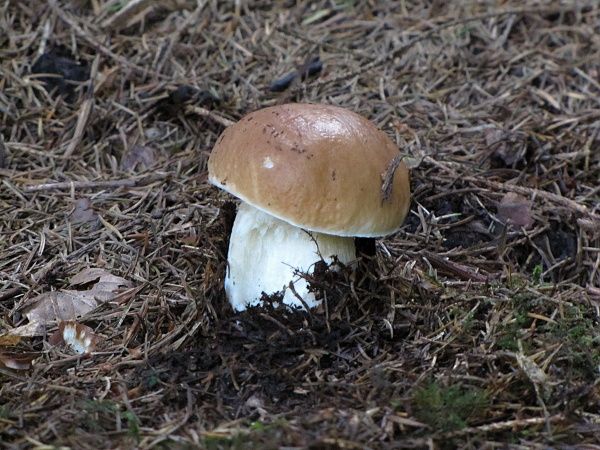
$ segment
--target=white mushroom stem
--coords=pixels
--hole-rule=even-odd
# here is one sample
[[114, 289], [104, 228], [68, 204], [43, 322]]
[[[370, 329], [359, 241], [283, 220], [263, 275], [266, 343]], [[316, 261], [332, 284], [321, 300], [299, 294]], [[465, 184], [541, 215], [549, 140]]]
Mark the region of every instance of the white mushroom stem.
[[[310, 308], [319, 304], [313, 293], [308, 292], [308, 283], [296, 272], [311, 273], [316, 262], [322, 259], [328, 263], [332, 262], [335, 255], [341, 263], [348, 264], [355, 260], [356, 252], [353, 238], [336, 236], [306, 231], [274, 217], [243, 202], [235, 219], [230, 240], [228, 256], [228, 267], [225, 282], [225, 287], [228, 299], [235, 310], [244, 310], [247, 306], [258, 304], [263, 292], [268, 295], [284, 291], [283, 302], [288, 305], [303, 306], [296, 295], [300, 296]], [[296, 294], [288, 286], [292, 281]]]

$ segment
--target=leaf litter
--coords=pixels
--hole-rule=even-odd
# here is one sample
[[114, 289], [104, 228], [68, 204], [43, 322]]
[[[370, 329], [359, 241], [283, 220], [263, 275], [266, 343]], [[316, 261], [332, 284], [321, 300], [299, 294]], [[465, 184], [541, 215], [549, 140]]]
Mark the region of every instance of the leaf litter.
[[72, 320], [85, 315], [99, 306], [114, 299], [118, 294], [120, 289], [124, 287], [132, 287], [131, 283], [123, 278], [113, 275], [101, 268], [87, 268], [72, 277], [69, 287], [81, 288], [85, 285], [91, 285], [90, 289], [62, 289], [41, 294], [30, 300], [27, 305], [20, 310], [31, 323], [37, 323], [43, 325], [56, 321], [65, 321]]
[[157, 158], [157, 152], [152, 146], [135, 144], [125, 153], [121, 161], [120, 166], [124, 171], [133, 171], [137, 169], [140, 171], [151, 168], [156, 164]]
[[71, 221], [75, 224], [90, 224], [97, 223], [98, 219], [98, 214], [94, 211], [92, 203], [90, 199], [83, 197], [75, 200], [73, 210], [69, 217]]
[[22, 353], [10, 352], [0, 352], [0, 367], [20, 371], [24, 371], [28, 370], [32, 368], [32, 361], [39, 355], [27, 355]]
[[[600, 19], [598, 2], [451, 2], [298, 2], [288, 5], [259, 2], [91, 2], [89, 9], [75, 2], [27, 0], [0, 5], [0, 207], [0, 335], [21, 337], [0, 350], [8, 363], [0, 367], [0, 441], [10, 449], [34, 445], [79, 448], [148, 448], [182, 446], [197, 448], [494, 448], [591, 447], [599, 444], [598, 346], [600, 165], [596, 33]], [[223, 288], [229, 235], [235, 214], [235, 200], [206, 183], [206, 159], [223, 128], [256, 108], [292, 101], [338, 104], [367, 116], [396, 142], [410, 164], [413, 202], [405, 225], [395, 235], [369, 242], [355, 273], [325, 270], [307, 276], [326, 304], [310, 313], [274, 307], [274, 300], [240, 315], [231, 312]], [[23, 311], [51, 292], [71, 292], [69, 315], [85, 315], [65, 320], [89, 327], [101, 339], [93, 351], [75, 328], [67, 327], [67, 338], [94, 357], [48, 345], [48, 334], [66, 340], [53, 306], [40, 315], [44, 322], [30, 322]], [[30, 73], [37, 58], [58, 48], [71, 69], [84, 75]], [[313, 76], [293, 65], [319, 55]], [[103, 282], [105, 302], [80, 295]], [[282, 79], [280, 92], [269, 91], [274, 79], [297, 68], [292, 81]], [[83, 267], [111, 267], [103, 273], [77, 275]], [[135, 281], [137, 288], [119, 285], [107, 273]], [[144, 145], [156, 150], [155, 159], [145, 154]], [[126, 154], [137, 144], [140, 156]]]
[[508, 192], [503, 196], [498, 206], [498, 218], [507, 224], [518, 227], [530, 228], [534, 222], [532, 215], [532, 202], [521, 195], [512, 192]]

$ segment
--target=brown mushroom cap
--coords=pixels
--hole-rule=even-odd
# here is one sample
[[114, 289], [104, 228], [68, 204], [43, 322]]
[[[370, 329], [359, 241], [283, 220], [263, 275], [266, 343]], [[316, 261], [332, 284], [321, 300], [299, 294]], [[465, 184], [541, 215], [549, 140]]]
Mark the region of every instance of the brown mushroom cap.
[[258, 209], [298, 227], [331, 235], [374, 237], [389, 234], [397, 230], [405, 219], [410, 203], [409, 169], [399, 159], [399, 151], [390, 139], [370, 121], [351, 111], [336, 106], [307, 104], [286, 104], [262, 109], [249, 114], [223, 132], [212, 151], [208, 163], [209, 181]]

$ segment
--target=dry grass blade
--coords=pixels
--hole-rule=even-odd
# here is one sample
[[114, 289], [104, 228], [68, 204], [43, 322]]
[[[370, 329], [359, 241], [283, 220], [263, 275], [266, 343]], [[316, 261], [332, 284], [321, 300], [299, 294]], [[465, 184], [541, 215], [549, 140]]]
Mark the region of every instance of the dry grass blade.
[[92, 189], [105, 189], [127, 187], [141, 187], [168, 178], [170, 174], [166, 173], [156, 173], [136, 179], [125, 179], [101, 181], [80, 181], [60, 182], [46, 183], [35, 185], [26, 186], [24, 190], [26, 192], [34, 192], [71, 189], [75, 190]]
[[600, 215], [592, 211], [590, 211], [588, 207], [573, 200], [554, 193], [536, 189], [504, 183], [500, 183], [489, 180], [481, 179], [473, 180], [476, 184], [481, 184], [496, 189], [513, 192], [523, 195], [539, 197], [552, 203], [558, 206], [561, 206], [585, 216], [588, 219], [600, 223]]
[[186, 110], [191, 113], [201, 115], [199, 116], [207, 117], [211, 119], [225, 127], [228, 127], [234, 124], [235, 122], [229, 119], [223, 117], [213, 112], [201, 107], [195, 106], [186, 106]]
[[74, 134], [67, 147], [62, 157], [67, 159], [71, 157], [83, 137], [84, 130], [89, 119], [93, 103], [94, 81], [97, 76], [100, 58], [97, 55], [92, 64], [92, 68], [90, 74], [90, 79], [85, 98], [83, 101], [79, 112]]
[[[498, 448], [597, 447], [600, 430], [598, 371], [600, 364], [600, 115], [598, 111], [600, 6], [596, 1], [558, 2], [404, 1], [229, 2], [186, 0], [0, 2], [0, 441], [3, 447], [134, 448]], [[207, 183], [207, 157], [223, 130], [254, 109], [292, 101], [341, 105], [369, 118], [395, 141], [410, 172], [413, 202], [403, 228], [390, 237], [356, 240], [361, 253], [355, 271], [341, 265], [302, 275], [324, 302], [310, 313], [279, 307], [276, 296], [265, 296], [265, 305], [237, 314], [227, 304], [223, 284], [237, 200]], [[382, 199], [389, 195], [397, 160], [380, 180]]]
[[402, 160], [402, 155], [397, 155], [390, 162], [386, 170], [385, 174], [382, 175], [382, 181], [381, 194], [382, 202], [389, 201], [392, 193], [393, 181], [395, 173], [400, 164]]
[[151, 6], [155, 2], [152, 0], [131, 0], [115, 13], [112, 15], [102, 23], [102, 27], [118, 30], [120, 28], [124, 27], [129, 20], [145, 9]]
[[20, 310], [28, 319], [32, 323], [46, 324], [55, 321], [68, 321], [84, 315], [95, 309], [100, 305], [115, 299], [121, 287], [131, 287], [131, 283], [123, 278], [115, 276], [100, 268], [88, 268], [72, 277], [70, 287], [92, 284], [91, 288], [82, 290], [66, 289], [43, 293], [31, 299], [25, 304], [20, 306]]

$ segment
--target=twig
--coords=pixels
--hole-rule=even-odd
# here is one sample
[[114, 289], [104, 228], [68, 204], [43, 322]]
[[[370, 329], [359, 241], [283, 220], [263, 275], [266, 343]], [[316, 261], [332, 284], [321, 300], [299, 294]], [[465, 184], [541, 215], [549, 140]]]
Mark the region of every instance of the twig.
[[11, 299], [16, 295], [22, 290], [27, 289], [24, 287], [14, 287], [1, 292], [0, 293], [0, 302], [5, 300], [7, 299]]
[[567, 198], [547, 191], [515, 185], [507, 183], [500, 183], [482, 178], [472, 177], [465, 177], [464, 179], [475, 184], [482, 184], [494, 189], [500, 190], [511, 191], [522, 195], [539, 197], [558, 205], [565, 207], [581, 214], [594, 221], [600, 222], [600, 215], [593, 213], [584, 205], [578, 203], [573, 200]]
[[8, 154], [4, 140], [3, 136], [0, 132], [0, 169], [4, 169], [5, 164], [8, 157]]
[[190, 105], [185, 108], [187, 112], [193, 113], [209, 118], [222, 125], [225, 127], [228, 127], [234, 124], [235, 122], [229, 119], [223, 117], [214, 113], [213, 112], [198, 106]]
[[386, 170], [384, 174], [382, 174], [382, 181], [381, 192], [382, 204], [390, 200], [392, 192], [394, 175], [401, 162], [403, 158], [402, 154], [398, 154], [390, 161]]
[[43, 184], [26, 186], [23, 192], [34, 192], [69, 189], [100, 189], [126, 187], [131, 187], [144, 186], [164, 179], [168, 177], [171, 173], [157, 173], [138, 179], [126, 179], [102, 181], [74, 181], [47, 183]]
[[553, 423], [565, 420], [564, 416], [558, 414], [547, 418], [543, 417], [539, 417], [524, 419], [518, 419], [482, 425], [477, 427], [468, 427], [460, 430], [449, 432], [436, 434], [426, 437], [414, 439], [407, 439], [401, 442], [415, 447], [429, 446], [433, 440], [445, 439], [459, 436], [479, 434], [506, 430], [517, 429], [538, 425], [543, 425], [549, 422]]
[[94, 81], [98, 73], [99, 61], [99, 55], [96, 55], [92, 65], [90, 76], [89, 83], [85, 97], [80, 109], [74, 134], [68, 146], [63, 155], [63, 158], [70, 158], [81, 141], [87, 123], [92, 109], [94, 98]]
[[299, 301], [303, 306], [306, 312], [307, 313], [311, 323], [312, 323], [312, 315], [310, 311], [310, 308], [307, 303], [298, 293], [295, 289], [294, 284], [291, 280], [288, 285], [288, 287], [291, 291], [293, 294]]
[[118, 11], [107, 19], [102, 23], [101, 28], [117, 30], [123, 27], [129, 19], [137, 14], [147, 7], [155, 3], [154, 0], [132, 0]]
[[468, 427], [461, 430], [442, 434], [440, 437], [453, 437], [468, 434], [491, 432], [495, 432], [508, 429], [517, 428], [522, 428], [534, 425], [543, 425], [547, 423], [559, 422], [565, 420], [564, 416], [559, 414], [549, 417], [540, 417], [524, 419], [519, 419], [493, 423], [479, 426], [477, 427]]
[[40, 40], [40, 44], [38, 50], [38, 56], [40, 56], [45, 53], [47, 43], [51, 33], [52, 29], [52, 24], [51, 19], [47, 18], [44, 24], [42, 36]]
[[471, 280], [479, 282], [486, 282], [491, 280], [492, 276], [488, 275], [487, 276], [477, 272], [470, 267], [447, 260], [431, 252], [423, 252], [423, 256], [427, 258], [433, 265], [444, 272], [448, 273], [466, 281]]
[[456, 178], [460, 178], [465, 181], [478, 185], [484, 185], [490, 188], [497, 190], [511, 191], [526, 196], [534, 196], [564, 207], [585, 216], [593, 222], [600, 222], [600, 216], [589, 210], [586, 206], [567, 198], [547, 191], [506, 183], [495, 182], [481, 177], [465, 176], [459, 175], [457, 171], [449, 165], [428, 156], [423, 159], [446, 171]]
[[294, 336], [294, 333], [287, 327], [279, 321], [276, 318], [264, 313], [259, 313], [260, 317], [274, 324], [279, 328], [285, 332], [290, 336]]

